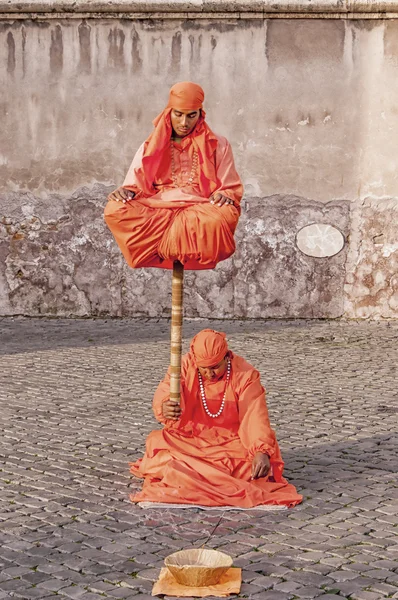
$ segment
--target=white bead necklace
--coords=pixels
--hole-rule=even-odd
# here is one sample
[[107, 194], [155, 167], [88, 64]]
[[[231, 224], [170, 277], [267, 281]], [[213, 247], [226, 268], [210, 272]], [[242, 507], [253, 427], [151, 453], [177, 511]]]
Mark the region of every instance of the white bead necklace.
[[[177, 177], [176, 172], [174, 152], [173, 144], [172, 140], [170, 144], [171, 158], [171, 176], [173, 183], [173, 187], [178, 188]], [[198, 164], [198, 155], [196, 150], [193, 155], [192, 166], [191, 170], [190, 175], [186, 183], [182, 185], [192, 185], [197, 170]]]
[[231, 372], [231, 364], [230, 359], [227, 359], [227, 372], [225, 388], [223, 397], [221, 405], [217, 413], [211, 413], [208, 408], [205, 393], [203, 381], [201, 374], [198, 369], [198, 375], [200, 391], [202, 402], [204, 409], [207, 415], [213, 418], [217, 418], [222, 414], [225, 404], [226, 394]]

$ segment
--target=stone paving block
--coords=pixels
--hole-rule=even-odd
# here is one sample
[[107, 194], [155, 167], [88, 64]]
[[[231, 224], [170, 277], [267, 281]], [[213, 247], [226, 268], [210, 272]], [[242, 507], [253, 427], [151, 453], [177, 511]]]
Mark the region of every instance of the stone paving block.
[[258, 586], [262, 588], [263, 589], [269, 589], [273, 587], [278, 583], [280, 582], [280, 579], [272, 577], [266, 576], [260, 576], [262, 577], [257, 577], [255, 578], [251, 581], [252, 585]]
[[[130, 574], [131, 572], [135, 572], [139, 573], [144, 570], [148, 569], [148, 564], [142, 564], [133, 559], [129, 559], [122, 562], [115, 563], [114, 568], [118, 571], [126, 574]], [[137, 556], [137, 561], [139, 558]]]
[[[321, 575], [329, 575], [330, 572], [334, 570], [332, 567], [318, 563], [316, 564], [305, 564], [301, 570], [305, 572], [306, 571], [313, 573], [315, 573]], [[297, 563], [294, 568], [298, 568]]]
[[50, 580], [50, 576], [46, 573], [42, 573], [38, 571], [34, 571], [32, 570], [28, 573], [23, 575], [21, 579], [26, 582], [30, 583], [32, 585], [37, 585], [43, 582], [48, 581]]
[[377, 593], [375, 593], [367, 591], [362, 591], [358, 592], [354, 592], [350, 597], [350, 599], [355, 600], [380, 600], [380, 595]]
[[335, 582], [330, 577], [326, 576], [319, 575], [315, 573], [300, 571], [296, 571], [298, 572], [294, 572], [294, 581], [301, 583], [304, 585], [312, 586], [316, 586], [320, 588], [323, 586], [330, 586]]
[[88, 592], [82, 596], [82, 600], [103, 600], [103, 596], [99, 594], [97, 594], [90, 592]]
[[287, 578], [290, 572], [290, 571], [289, 567], [282, 565], [266, 565], [264, 570], [265, 570], [267, 575], [274, 577], [285, 578]]
[[10, 593], [16, 591], [22, 587], [25, 588], [26, 584], [21, 583], [21, 580], [17, 579], [13, 579], [11, 580], [5, 581], [0, 583], [0, 588], [3, 592]]
[[113, 590], [109, 590], [106, 595], [106, 597], [115, 598], [129, 598], [133, 597], [136, 598], [138, 594], [137, 591], [133, 590], [129, 588], [117, 587], [116, 586]]
[[79, 572], [82, 572], [86, 574], [98, 575], [102, 575], [108, 571], [109, 571], [109, 565], [107, 564], [98, 564], [93, 561], [87, 561], [87, 563], [86, 564], [83, 560], [82, 566]]
[[353, 594], [361, 591], [368, 588], [372, 583], [371, 579], [366, 580], [360, 577], [354, 580], [343, 582], [335, 582], [333, 586], [328, 586], [324, 589], [337, 589], [344, 595], [349, 596]]
[[248, 583], [242, 582], [241, 588], [241, 592], [239, 593], [245, 597], [249, 596], [252, 594], [257, 594], [259, 590], [259, 587], [262, 589], [269, 589], [264, 586], [259, 586], [256, 583]]
[[350, 563], [343, 566], [343, 569], [346, 570], [352, 571], [366, 575], [370, 570], [372, 570], [373, 566], [372, 564], [354, 563]]
[[274, 585], [274, 590], [287, 593], [291, 593], [302, 587], [300, 584], [296, 583], [293, 581], [285, 581]]
[[324, 552], [314, 552], [308, 551], [310, 552], [303, 552], [298, 556], [299, 560], [315, 563], [321, 560], [324, 556]]
[[70, 581], [61, 581], [53, 579], [51, 580], [45, 581], [38, 584], [37, 587], [38, 589], [42, 589], [54, 592], [58, 592], [61, 589], [65, 587], [69, 587], [72, 582]]
[[390, 596], [398, 592], [398, 587], [388, 584], [381, 582], [376, 582], [369, 587], [369, 591], [385, 595], [386, 596]]
[[[369, 577], [379, 580], [384, 581], [388, 579], [394, 578], [394, 574], [393, 572], [386, 569], [374, 569], [366, 572], [366, 576]], [[396, 563], [395, 568], [397, 568], [398, 564], [397, 565]]]
[[283, 593], [278, 591], [270, 590], [271, 591], [267, 591], [260, 594], [250, 596], [250, 598], [269, 600], [289, 600], [292, 598], [294, 598], [294, 594], [287, 593], [283, 592]]
[[88, 560], [84, 560], [79, 556], [73, 556], [73, 555], [62, 559], [62, 564], [69, 569], [77, 571], [79, 571], [83, 570], [87, 568], [91, 565], [93, 564]]
[[326, 565], [330, 565], [332, 567], [338, 568], [345, 564], [345, 561], [339, 557], [327, 556], [328, 557], [322, 557], [319, 562]]
[[52, 592], [39, 589], [33, 587], [24, 589], [25, 588], [21, 587], [20, 588], [12, 592], [12, 595], [8, 595], [7, 598], [14, 597], [19, 598], [22, 600], [39, 600], [46, 599], [54, 597]]
[[329, 575], [334, 581], [338, 582], [342, 582], [351, 580], [355, 580], [358, 576], [358, 573], [353, 571], [347, 570], [340, 570], [338, 571], [330, 572]]
[[[259, 576], [259, 574], [250, 571], [242, 570], [242, 582], [249, 583], [251, 583], [255, 578]], [[234, 564], [236, 565], [234, 566], [240, 566], [238, 565]]]
[[142, 580], [136, 579], [134, 583], [131, 584], [132, 588], [144, 593], [147, 593], [151, 592], [153, 586], [153, 582], [146, 580]]
[[310, 586], [304, 586], [297, 589], [294, 592], [294, 597], [300, 599], [312, 599], [319, 595], [319, 589], [318, 587]]
[[24, 575], [30, 574], [31, 573], [30, 569], [23, 567], [11, 567], [4, 570], [3, 569], [2, 575], [6, 575], [8, 579], [9, 578], [14, 578], [21, 577]]
[[80, 586], [76, 585], [72, 585], [60, 589], [59, 591], [59, 595], [62, 596], [67, 596], [65, 597], [70, 598], [73, 600], [77, 600], [87, 592], [88, 591], [84, 588]]
[[[141, 578], [146, 579], [150, 581], [156, 581], [159, 575], [160, 571], [160, 569], [151, 568], [149, 569], [145, 569], [138, 572], [137, 571], [137, 576]], [[133, 567], [132, 572], [136, 571]]]
[[60, 545], [57, 547], [58, 551], [62, 552], [63, 553], [72, 554], [75, 552], [77, 552], [82, 549], [82, 545], [78, 543], [74, 542], [70, 542], [70, 543]]

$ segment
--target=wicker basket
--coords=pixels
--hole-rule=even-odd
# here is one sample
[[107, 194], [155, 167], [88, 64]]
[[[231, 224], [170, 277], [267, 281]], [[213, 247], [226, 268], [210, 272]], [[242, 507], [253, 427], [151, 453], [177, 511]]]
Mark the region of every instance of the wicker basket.
[[215, 550], [203, 549], [189, 549], [176, 552], [166, 557], [164, 562], [166, 566], [172, 574], [178, 583], [186, 586], [195, 587], [203, 587], [217, 584], [223, 575], [233, 564], [232, 558], [226, 554]]

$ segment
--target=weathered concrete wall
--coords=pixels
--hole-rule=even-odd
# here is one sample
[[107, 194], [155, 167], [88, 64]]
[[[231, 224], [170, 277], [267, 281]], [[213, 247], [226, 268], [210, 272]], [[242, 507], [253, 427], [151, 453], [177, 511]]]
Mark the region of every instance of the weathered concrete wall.
[[[0, 235], [0, 314], [110, 315], [168, 314], [170, 275], [159, 270], [128, 270], [101, 219], [107, 192], [121, 182], [136, 148], [151, 129], [151, 121], [164, 105], [170, 85], [183, 79], [193, 79], [205, 87], [208, 121], [214, 130], [230, 138], [246, 189], [242, 218], [237, 232], [238, 252], [213, 272], [187, 273], [186, 313], [190, 315], [227, 317], [398, 317], [397, 259], [398, 163], [396, 144], [398, 137], [398, 20], [358, 20], [231, 18], [169, 19], [92, 17], [83, 19], [76, 13], [73, 18], [0, 18], [0, 107], [2, 118], [0, 137], [1, 218]], [[298, 251], [294, 236], [306, 223], [329, 223], [343, 232], [347, 242], [342, 252], [330, 258], [311, 258]]]

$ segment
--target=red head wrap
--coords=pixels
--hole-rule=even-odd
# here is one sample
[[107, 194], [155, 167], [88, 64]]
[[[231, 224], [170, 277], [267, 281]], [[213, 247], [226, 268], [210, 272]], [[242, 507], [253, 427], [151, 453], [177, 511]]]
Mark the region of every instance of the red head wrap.
[[198, 333], [191, 341], [190, 349], [194, 357], [197, 366], [204, 367], [215, 366], [223, 359], [228, 352], [228, 347], [225, 333], [219, 332], [209, 329], [205, 329]]

